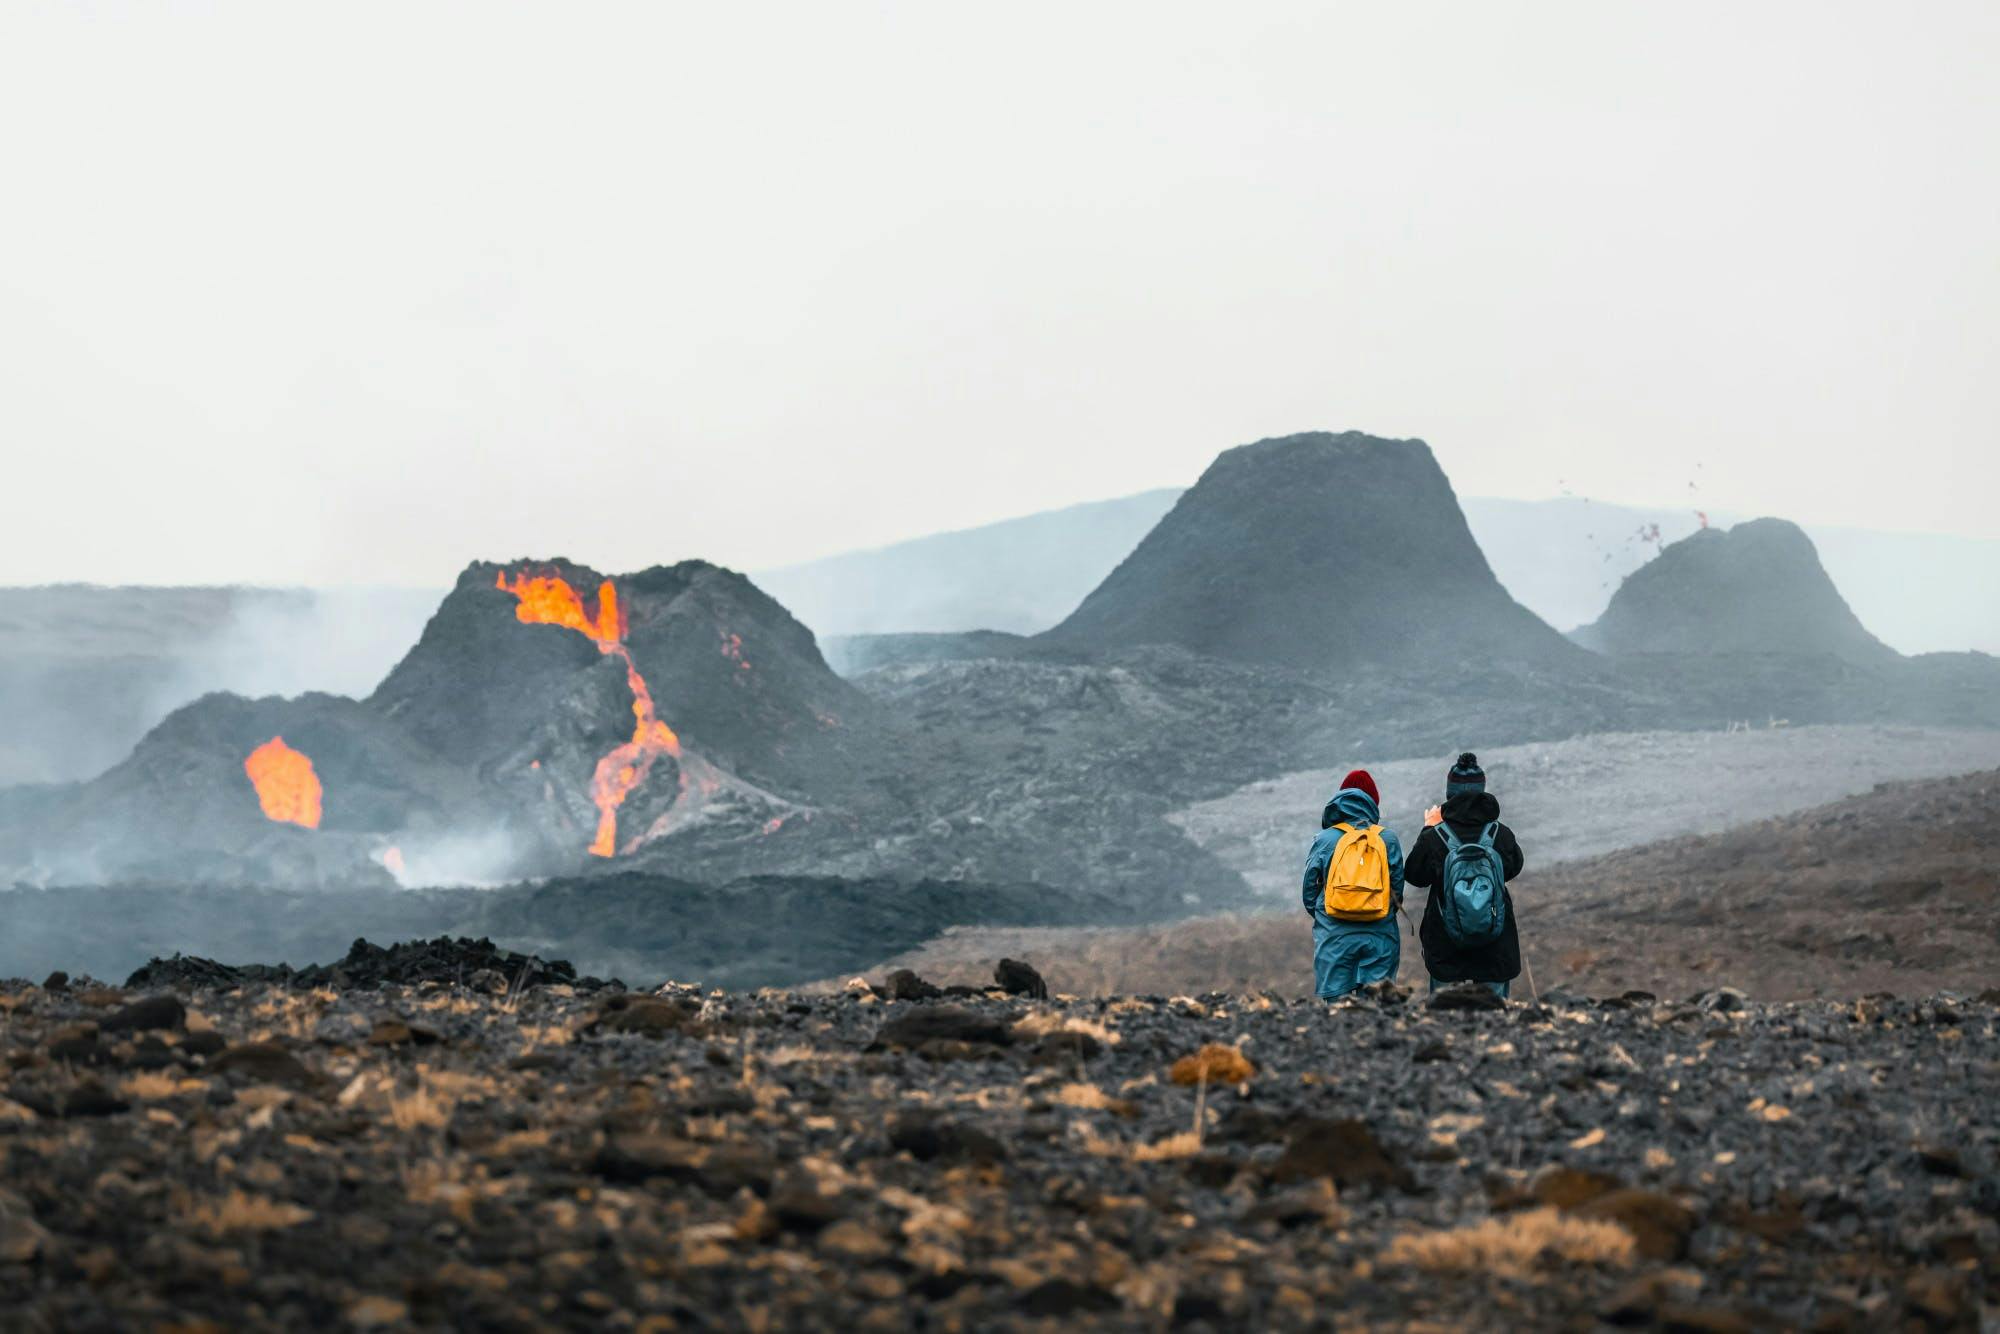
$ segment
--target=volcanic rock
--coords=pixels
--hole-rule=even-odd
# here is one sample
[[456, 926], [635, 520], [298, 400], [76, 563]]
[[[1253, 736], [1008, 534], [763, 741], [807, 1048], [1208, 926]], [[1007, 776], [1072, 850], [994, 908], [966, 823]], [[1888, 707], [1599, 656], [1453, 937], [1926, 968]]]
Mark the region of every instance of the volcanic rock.
[[699, 1012], [698, 1004], [678, 998], [614, 996], [584, 1030], [590, 1033], [621, 1034], [657, 1037], [690, 1030]]
[[[1562, 664], [1577, 658], [1559, 634], [1509, 597], [1475, 542], [1447, 479], [1424, 442], [1318, 432], [1260, 441], [1223, 452], [1130, 555], [1042, 642], [1067, 648], [1101, 652], [1143, 642], [1173, 644], [1220, 657], [1324, 672], [1440, 657]], [[1360, 626], [1394, 626], [1393, 634], [1360, 632]], [[1333, 598], [1340, 614], [1324, 614]]]
[[1762, 653], [1827, 654], [1860, 666], [1879, 667], [1896, 662], [1900, 656], [1865, 630], [1827, 575], [1810, 538], [1792, 522], [1765, 517], [1723, 529], [1703, 529], [1665, 548], [1658, 557], [1626, 578], [1598, 621], [1574, 631], [1572, 638], [1586, 647], [1609, 654], [1668, 653], [1695, 654]]
[[254, 1082], [275, 1084], [303, 1091], [314, 1089], [321, 1079], [283, 1046], [269, 1042], [251, 1042], [230, 1047], [208, 1060], [207, 1069], [216, 1074], [237, 1074]]
[[181, 1028], [185, 1025], [186, 1007], [171, 994], [148, 997], [123, 1008], [99, 1022], [100, 1031], [109, 1033], [146, 1031]]
[[769, 1154], [750, 1145], [704, 1144], [655, 1133], [629, 1133], [611, 1135], [594, 1159], [593, 1166], [598, 1175], [614, 1182], [637, 1184], [659, 1177], [691, 1184], [716, 1197], [727, 1197], [746, 1187], [761, 1194], [769, 1190], [776, 1164]]
[[1007, 1156], [1005, 1146], [993, 1136], [977, 1127], [927, 1111], [900, 1113], [890, 1124], [888, 1135], [890, 1145], [926, 1162], [936, 1159], [961, 1160], [989, 1163], [1002, 1160]]
[[997, 983], [1009, 995], [1022, 995], [1035, 999], [1047, 999], [1049, 990], [1041, 974], [1030, 965], [1013, 959], [1002, 958], [996, 966], [994, 975]]
[[62, 1115], [69, 1118], [110, 1116], [128, 1111], [131, 1104], [96, 1079], [84, 1079], [71, 1090], [62, 1103]]
[[929, 1042], [958, 1042], [1003, 1045], [1011, 1042], [1011, 1036], [1003, 1023], [990, 1015], [950, 1005], [924, 1004], [901, 1010], [883, 1023], [876, 1035], [876, 1043], [883, 1046], [918, 1047]]
[[899, 1000], [921, 1000], [936, 999], [942, 994], [939, 988], [927, 982], [911, 969], [898, 969], [890, 972], [883, 989], [888, 999]]
[[1308, 1116], [1295, 1123], [1286, 1149], [1271, 1167], [1270, 1178], [1279, 1185], [1326, 1177], [1343, 1191], [1358, 1186], [1391, 1187], [1410, 1191], [1416, 1183], [1410, 1172], [1401, 1165], [1365, 1122], [1354, 1119], [1328, 1119]]
[[1595, 1196], [1569, 1209], [1575, 1216], [1617, 1223], [1633, 1235], [1640, 1254], [1648, 1259], [1670, 1261], [1684, 1257], [1696, 1220], [1692, 1212], [1678, 1200], [1658, 1192], [1627, 1188]]
[[1461, 983], [1447, 987], [1432, 994], [1426, 1002], [1427, 1009], [1445, 1011], [1476, 1011], [1499, 1010], [1506, 1008], [1506, 1001], [1486, 986], [1476, 983]]

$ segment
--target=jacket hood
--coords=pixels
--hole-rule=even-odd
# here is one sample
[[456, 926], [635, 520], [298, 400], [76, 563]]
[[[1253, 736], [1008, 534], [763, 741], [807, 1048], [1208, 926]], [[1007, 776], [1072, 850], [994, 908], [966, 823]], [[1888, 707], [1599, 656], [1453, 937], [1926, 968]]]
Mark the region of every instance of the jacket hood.
[[1445, 819], [1455, 824], [1483, 826], [1499, 818], [1500, 806], [1496, 798], [1485, 791], [1461, 792], [1450, 797], [1442, 804], [1441, 813]]
[[1355, 788], [1343, 788], [1324, 807], [1321, 829], [1326, 829], [1342, 821], [1367, 825], [1381, 822], [1377, 803], [1362, 790]]

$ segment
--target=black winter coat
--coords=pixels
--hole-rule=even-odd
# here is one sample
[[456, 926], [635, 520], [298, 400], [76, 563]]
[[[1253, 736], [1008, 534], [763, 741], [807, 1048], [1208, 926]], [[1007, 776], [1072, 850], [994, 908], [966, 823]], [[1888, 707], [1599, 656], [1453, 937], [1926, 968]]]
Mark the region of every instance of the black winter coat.
[[[1503, 889], [1506, 900], [1506, 924], [1501, 938], [1486, 945], [1463, 950], [1446, 933], [1434, 892], [1428, 895], [1418, 934], [1427, 969], [1439, 981], [1509, 982], [1521, 971], [1517, 919], [1510, 891]], [[1486, 826], [1499, 818], [1499, 802], [1490, 793], [1463, 793], [1444, 802], [1441, 815], [1463, 842], [1475, 842]], [[1446, 853], [1444, 840], [1435, 828], [1426, 827], [1413, 843], [1405, 859], [1406, 884], [1433, 890], [1441, 879]], [[1496, 832], [1494, 846], [1500, 857], [1505, 881], [1512, 881], [1525, 865], [1523, 855], [1513, 832], [1503, 823]]]

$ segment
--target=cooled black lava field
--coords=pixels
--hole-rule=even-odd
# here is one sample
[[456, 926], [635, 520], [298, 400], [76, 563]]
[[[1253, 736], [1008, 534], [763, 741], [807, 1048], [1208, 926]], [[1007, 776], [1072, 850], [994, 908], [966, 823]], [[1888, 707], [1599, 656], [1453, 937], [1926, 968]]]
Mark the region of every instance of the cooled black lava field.
[[1334, 1005], [1227, 996], [1043, 1001], [995, 992], [926, 998], [914, 977], [847, 995], [631, 993], [508, 965], [377, 987], [380, 958], [353, 974], [175, 991], [11, 984], [0, 995], [6, 1088], [0, 1103], [0, 1325], [21, 1330], [223, 1329], [1342, 1328], [1966, 1329], [2000, 1301], [1998, 994], [1761, 1006], [1723, 990], [1692, 1001], [1554, 998], [1500, 1009], [1448, 1008], [1394, 990]]

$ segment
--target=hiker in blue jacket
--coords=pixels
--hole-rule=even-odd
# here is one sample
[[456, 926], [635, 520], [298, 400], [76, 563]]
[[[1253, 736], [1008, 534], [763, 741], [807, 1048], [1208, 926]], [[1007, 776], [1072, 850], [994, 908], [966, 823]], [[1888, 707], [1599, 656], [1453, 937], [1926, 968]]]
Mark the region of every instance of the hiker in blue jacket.
[[[1447, 775], [1445, 802], [1426, 813], [1426, 827], [1413, 843], [1407, 868], [1409, 884], [1429, 889], [1419, 933], [1432, 991], [1463, 982], [1478, 982], [1505, 999], [1522, 966], [1519, 939], [1511, 891], [1505, 886], [1522, 871], [1525, 859], [1513, 830], [1499, 821], [1500, 805], [1486, 789], [1486, 775], [1472, 752], [1462, 753]], [[1503, 914], [1500, 931], [1489, 939], [1471, 942], [1455, 938], [1442, 906], [1449, 889], [1442, 884], [1453, 841], [1462, 846], [1477, 843], [1488, 831], [1502, 871], [1499, 889]], [[1443, 837], [1448, 828], [1453, 840]]]
[[1369, 772], [1356, 769], [1344, 778], [1340, 789], [1323, 809], [1321, 831], [1311, 846], [1303, 875], [1302, 899], [1313, 921], [1316, 990], [1320, 999], [1336, 999], [1362, 985], [1396, 978], [1400, 963], [1401, 941], [1398, 917], [1403, 891], [1402, 851], [1396, 833], [1384, 827], [1380, 833], [1388, 855], [1391, 901], [1387, 915], [1379, 921], [1351, 922], [1328, 917], [1323, 907], [1328, 864], [1344, 834], [1332, 826], [1345, 822], [1358, 831], [1379, 823], [1379, 793]]

